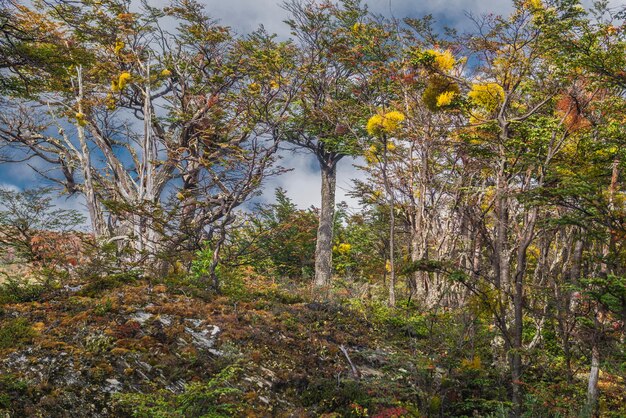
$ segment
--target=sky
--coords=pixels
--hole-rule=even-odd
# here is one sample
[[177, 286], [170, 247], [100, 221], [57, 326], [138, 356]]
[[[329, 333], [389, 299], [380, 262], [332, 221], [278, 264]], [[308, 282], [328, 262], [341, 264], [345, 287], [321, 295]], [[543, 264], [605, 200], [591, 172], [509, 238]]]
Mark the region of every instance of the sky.
[[[397, 18], [416, 17], [432, 14], [440, 26], [451, 26], [461, 31], [471, 30], [472, 24], [467, 14], [479, 15], [486, 14], [506, 14], [512, 10], [512, 0], [371, 0], [365, 1], [371, 12]], [[270, 32], [285, 38], [289, 36], [289, 31], [284, 21], [288, 16], [280, 6], [282, 0], [199, 0], [206, 8], [207, 13], [224, 25], [229, 26], [237, 33], [244, 34], [256, 29], [262, 24]], [[287, 191], [287, 195], [301, 208], [320, 205], [320, 179], [316, 161], [312, 156], [305, 153], [294, 154], [283, 150], [281, 165], [294, 170], [277, 178], [270, 179], [266, 183], [261, 197], [256, 201], [273, 201], [275, 187], [282, 187]], [[354, 161], [346, 158], [339, 162], [338, 170], [337, 201], [346, 201], [349, 207], [358, 208], [358, 202], [347, 195], [352, 185], [352, 179], [363, 176], [353, 165]], [[0, 186], [12, 186], [17, 184], [22, 187], [39, 182], [37, 175], [25, 165], [0, 165]], [[80, 200], [72, 199], [68, 200], [61, 198], [58, 202], [64, 207], [81, 208]], [[147, 0], [151, 5], [162, 6], [169, 2], [164, 0]], [[623, 0], [612, 0], [611, 4], [617, 6], [624, 4]], [[588, 7], [592, 1], [586, 0], [582, 2]]]
[[[506, 14], [512, 10], [512, 0], [370, 0], [365, 2], [371, 12], [401, 19], [405, 17], [420, 17], [431, 13], [439, 25], [453, 27], [460, 31], [472, 29], [472, 23], [467, 15]], [[263, 24], [268, 31], [285, 38], [289, 36], [289, 30], [283, 21], [287, 18], [287, 14], [280, 6], [281, 0], [198, 0], [205, 4], [209, 15], [220, 20], [221, 24], [232, 27], [238, 33], [248, 33]], [[295, 155], [283, 151], [281, 165], [294, 170], [284, 175], [267, 181], [261, 200], [272, 201], [276, 187], [281, 187], [287, 191], [287, 195], [300, 207], [319, 206], [320, 200], [320, 178], [316, 161], [312, 156], [305, 153]], [[362, 177], [362, 173], [353, 166], [354, 160], [346, 158], [339, 162], [337, 180], [337, 202], [345, 201], [350, 208], [358, 209], [358, 201], [347, 195], [352, 186], [352, 179]], [[614, 0], [610, 3], [616, 6], [624, 4], [623, 0]], [[586, 0], [582, 3], [589, 7], [593, 0]]]
[[[366, 2], [371, 12], [397, 18], [416, 17], [432, 14], [441, 25], [454, 27], [460, 30], [470, 30], [471, 24], [465, 13], [480, 14], [490, 13], [504, 14], [511, 10], [511, 2], [507, 0], [434, 0], [429, 1], [413, 0], [370, 0]], [[289, 30], [283, 22], [287, 17], [287, 13], [280, 7], [280, 1], [272, 0], [201, 0], [209, 15], [219, 19], [221, 24], [232, 27], [237, 33], [248, 33], [263, 24], [268, 31], [283, 37], [289, 37]], [[294, 170], [284, 175], [267, 181], [260, 201], [272, 201], [276, 187], [281, 187], [287, 191], [287, 195], [301, 208], [320, 205], [320, 177], [315, 158], [305, 152], [295, 154], [283, 151], [281, 165]], [[350, 208], [358, 209], [358, 201], [347, 195], [352, 187], [352, 179], [363, 177], [363, 173], [354, 167], [354, 160], [346, 158], [339, 162], [337, 180], [337, 202], [345, 201]]]

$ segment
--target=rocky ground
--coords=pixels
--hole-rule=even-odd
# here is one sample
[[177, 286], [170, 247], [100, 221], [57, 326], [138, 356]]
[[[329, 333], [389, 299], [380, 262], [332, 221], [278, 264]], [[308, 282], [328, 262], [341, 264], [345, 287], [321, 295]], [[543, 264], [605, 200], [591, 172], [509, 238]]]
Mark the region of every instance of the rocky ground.
[[214, 410], [215, 416], [321, 416], [413, 416], [417, 389], [411, 377], [417, 364], [410, 360], [412, 352], [395, 344], [389, 333], [371, 324], [365, 316], [338, 304], [309, 302], [270, 285], [261, 293], [250, 293], [238, 298], [188, 293], [182, 288], [138, 280], [131, 283], [78, 284], [66, 285], [30, 302], [8, 303], [1, 306], [0, 319], [6, 339], [0, 344], [0, 416], [85, 417], [158, 416], [200, 416], [196, 404], [207, 405], [204, 412]]

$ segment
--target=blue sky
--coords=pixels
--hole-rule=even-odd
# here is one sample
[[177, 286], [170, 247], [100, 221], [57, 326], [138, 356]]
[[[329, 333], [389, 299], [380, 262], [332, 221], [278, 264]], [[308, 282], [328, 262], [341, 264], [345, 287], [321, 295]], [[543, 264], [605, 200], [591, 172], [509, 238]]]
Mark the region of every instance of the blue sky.
[[[472, 26], [465, 13], [482, 14], [487, 13], [504, 14], [511, 10], [511, 2], [507, 0], [433, 0], [429, 1], [411, 0], [371, 0], [366, 2], [371, 12], [399, 18], [410, 17], [419, 17], [432, 13], [440, 24], [455, 27], [461, 30], [469, 30]], [[245, 33], [255, 29], [262, 23], [268, 31], [283, 37], [289, 37], [289, 30], [283, 22], [288, 16], [276, 0], [203, 0], [208, 13], [239, 33]], [[302, 208], [314, 205], [319, 206], [320, 182], [316, 159], [305, 153], [296, 154], [284, 153], [280, 164], [294, 170], [278, 178], [272, 179], [267, 183], [263, 195], [265, 200], [272, 200], [275, 187], [283, 187], [289, 196]], [[352, 179], [363, 176], [353, 165], [353, 161], [347, 158], [340, 161], [338, 168], [337, 201], [345, 201], [352, 207], [357, 207], [357, 202], [346, 195], [352, 186]]]
[[[441, 26], [450, 26], [462, 31], [471, 30], [472, 24], [466, 15], [470, 13], [475, 15], [490, 14], [507, 14], [512, 8], [512, 0], [433, 0], [429, 1], [413, 0], [370, 0], [366, 2], [371, 12], [399, 18], [410, 17], [419, 17], [432, 13]], [[212, 17], [220, 20], [221, 24], [232, 27], [236, 32], [243, 34], [251, 31], [263, 24], [269, 32], [277, 33], [280, 37], [289, 37], [289, 30], [283, 22], [287, 17], [286, 12], [280, 7], [281, 1], [273, 0], [198, 0], [206, 6], [206, 10]], [[320, 181], [316, 161], [305, 153], [295, 155], [284, 151], [281, 165], [295, 169], [279, 178], [273, 179], [267, 183], [263, 195], [263, 199], [272, 200], [275, 187], [282, 187], [287, 190], [289, 196], [302, 208], [319, 204], [319, 191]], [[39, 180], [36, 174], [25, 164], [17, 165], [0, 164], [0, 186], [16, 185], [23, 187], [36, 184]], [[345, 196], [351, 187], [352, 179], [362, 176], [353, 166], [353, 162], [347, 158], [340, 162], [338, 172], [337, 201], [346, 200], [350, 206], [355, 207], [357, 202]], [[62, 198], [60, 202], [64, 206], [80, 208], [81, 204], [78, 199], [66, 200]], [[147, 0], [154, 6], [164, 5], [169, 2], [162, 0]], [[625, 4], [614, 0], [610, 3], [616, 6]], [[591, 0], [582, 1], [587, 6], [591, 4]]]

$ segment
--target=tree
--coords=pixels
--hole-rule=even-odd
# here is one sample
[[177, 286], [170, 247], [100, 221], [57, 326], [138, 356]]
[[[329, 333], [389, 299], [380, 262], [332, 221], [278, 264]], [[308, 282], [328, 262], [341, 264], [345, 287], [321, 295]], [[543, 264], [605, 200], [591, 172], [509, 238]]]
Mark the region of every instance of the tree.
[[[69, 54], [73, 64], [44, 86], [36, 96], [3, 112], [0, 136], [12, 162], [39, 160], [45, 168], [35, 168], [42, 176], [63, 186], [70, 194], [79, 193], [85, 196], [93, 231], [99, 239], [126, 241], [140, 258], [155, 259], [178, 251], [198, 248], [199, 242], [232, 222], [233, 210], [256, 192], [265, 177], [282, 171], [272, 167], [280, 138], [278, 127], [293, 95], [293, 89], [286, 81], [294, 70], [293, 60], [294, 50], [289, 44], [276, 42], [273, 37], [261, 30], [241, 39], [235, 39], [229, 32], [206, 16], [198, 4], [186, 0], [161, 9], [146, 6], [141, 14], [131, 12], [128, 0], [78, 4], [63, 2], [46, 9], [42, 17], [49, 26], [62, 30], [65, 38], [58, 42], [75, 45], [80, 53]], [[161, 28], [161, 21], [168, 17], [179, 23], [177, 30], [170, 34]], [[35, 117], [31, 109], [38, 104], [40, 116]], [[44, 61], [48, 70], [55, 62]]]
[[315, 258], [315, 286], [325, 286], [331, 283], [332, 269], [333, 221], [335, 210], [336, 171], [338, 162], [347, 155], [358, 155], [358, 141], [364, 134], [364, 121], [368, 117], [362, 103], [368, 103], [373, 93], [369, 85], [370, 69], [384, 58], [384, 52], [380, 45], [382, 33], [372, 21], [366, 21], [366, 10], [358, 0], [344, 0], [339, 3], [294, 0], [284, 4], [285, 9], [291, 13], [291, 18], [287, 21], [298, 43], [301, 86], [289, 116], [287, 141], [313, 152], [319, 162], [322, 180], [320, 209]]
[[[57, 208], [52, 201], [50, 188], [30, 189], [19, 191], [1, 188], [0, 193], [0, 254], [5, 262], [16, 263], [32, 263], [51, 268], [62, 262], [65, 255], [61, 248], [62, 241], [71, 242], [72, 238], [68, 232], [75, 230], [85, 222], [84, 216], [75, 210]], [[51, 236], [56, 233], [60, 236]], [[78, 259], [77, 254], [72, 255]]]

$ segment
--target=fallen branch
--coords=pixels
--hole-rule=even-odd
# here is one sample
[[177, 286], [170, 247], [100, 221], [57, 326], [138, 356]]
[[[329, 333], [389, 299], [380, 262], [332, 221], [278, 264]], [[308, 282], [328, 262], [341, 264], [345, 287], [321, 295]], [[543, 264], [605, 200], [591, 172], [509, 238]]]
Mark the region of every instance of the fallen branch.
[[353, 376], [355, 377], [358, 381], [361, 377], [359, 372], [351, 360], [346, 349], [343, 345], [338, 346], [342, 352], [343, 353], [351, 368]]

